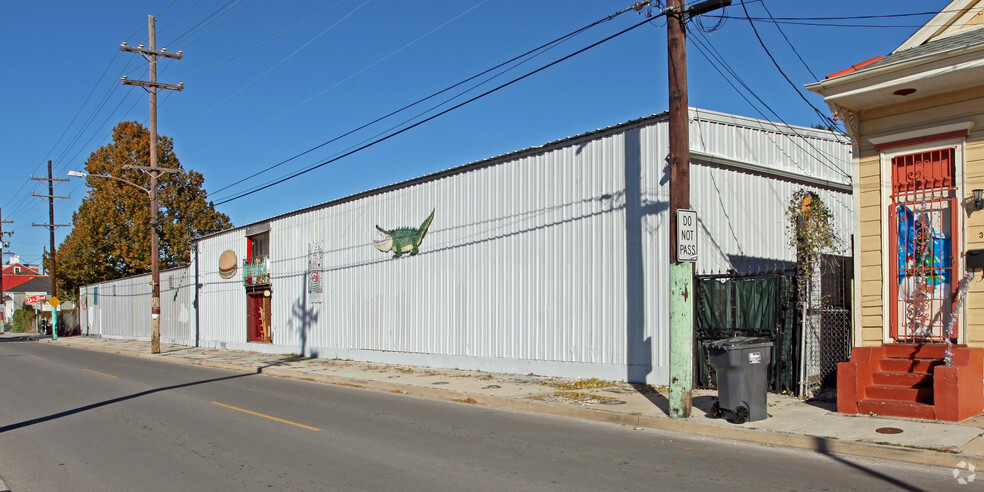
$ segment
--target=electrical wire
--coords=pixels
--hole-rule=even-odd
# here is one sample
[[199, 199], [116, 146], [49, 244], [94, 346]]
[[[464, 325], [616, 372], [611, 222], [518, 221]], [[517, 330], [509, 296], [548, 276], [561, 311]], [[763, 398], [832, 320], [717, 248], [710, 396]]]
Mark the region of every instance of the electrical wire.
[[775, 19], [765, 4], [764, 0], [760, 0], [762, 7], [769, 16], [778, 31], [779, 31], [783, 38], [802, 64], [815, 80], [821, 80], [816, 74], [809, 66], [800, 54], [782, 29], [779, 23], [775, 21]]
[[[220, 143], [205, 151], [207, 152], [220, 147], [241, 136], [265, 125], [293, 111], [330, 90], [335, 88], [403, 50], [425, 38], [487, 2], [489, 0], [483, 0], [482, 2], [473, 6], [439, 26], [361, 69], [323, 90], [280, 113], [233, 136], [225, 142]], [[271, 168], [284, 164], [323, 146], [346, 136], [374, 123], [375, 121], [320, 145], [272, 166]], [[252, 176], [239, 180], [236, 184], [252, 177]], [[260, 175], [270, 169], [268, 168], [259, 172]]]
[[305, 25], [323, 15], [348, 2], [348, 0], [344, 0], [326, 9], [282, 32], [252, 47], [229, 58], [221, 62], [188, 77], [184, 80], [190, 80], [200, 76], [237, 59], [242, 56], [247, 54]]
[[214, 203], [219, 205], [243, 198], [252, 194], [293, 179], [309, 172], [371, 147], [426, 123], [477, 100], [489, 95], [580, 54], [604, 43], [616, 38], [648, 23], [650, 18], [594, 43], [530, 72], [447, 109], [397, 131], [375, 140], [338, 156], [296, 172], [272, 182], [239, 194], [233, 197]]
[[[608, 21], [623, 12], [619, 12], [578, 29], [496, 65], [479, 73], [413, 102], [349, 131], [261, 170], [222, 187], [212, 192], [214, 194], [225, 190], [243, 182], [258, 176], [341, 139], [382, 121], [469, 82], [531, 55], [554, 47], [593, 27]], [[445, 104], [447, 100], [437, 106]], [[459, 97], [462, 93], [451, 99]], [[488, 80], [499, 76], [500, 74]]]
[[178, 45], [186, 38], [196, 33], [223, 15], [244, 0], [231, 0], [214, 11], [204, 19], [171, 42], [172, 45]]
[[167, 23], [159, 29], [159, 32], [163, 32], [186, 13], [199, 3], [202, 0], [196, 0], [176, 16], [174, 17]]
[[181, 131], [210, 113], [250, 86], [307, 47], [321, 37], [326, 34], [358, 11], [372, 0], [366, 0], [363, 3], [337, 21], [310, 40], [277, 62], [262, 73], [198, 116], [190, 120], [182, 127], [177, 131]]
[[[821, 151], [805, 136], [798, 132], [789, 124], [741, 79], [731, 66], [720, 55], [707, 40], [694, 37], [695, 45], [699, 51], [711, 65], [725, 80], [764, 120], [770, 122], [779, 132], [790, 131], [814, 150], [818, 163], [844, 178], [851, 179], [851, 175], [836, 167], [835, 163]], [[732, 77], [739, 84], [769, 112], [772, 116], [765, 115], [756, 104], [752, 103], [722, 70], [722, 66]], [[810, 153], [793, 138], [790, 142], [805, 153]], [[780, 128], [776, 121], [777, 120], [784, 124], [786, 128]], [[794, 159], [789, 160], [795, 163]], [[781, 146], [777, 146], [781, 151]]]
[[[374, 124], [479, 77], [532, 54], [532, 56], [493, 76], [401, 122], [339, 153], [354, 149], [420, 117], [458, 98], [476, 88], [507, 73], [512, 70], [581, 33], [601, 23], [609, 21], [630, 9], [628, 8], [615, 13], [522, 54], [451, 86], [414, 102], [373, 121], [323, 143], [317, 146], [255, 173], [213, 192], [214, 194], [255, 177], [294, 159]], [[218, 197], [219, 201], [225, 198]]]
[[766, 45], [753, 21], [751, 19], [746, 6], [744, 2], [741, 3], [749, 23], [757, 40], [764, 50], [773, 64], [786, 81], [794, 90], [799, 97], [820, 117], [823, 122], [832, 127], [836, 127], [836, 122], [833, 121], [831, 117], [814, 106], [803, 94], [800, 89], [789, 77], [785, 72]]
[[[327, 145], [359, 131], [455, 88], [528, 56], [533, 55], [530, 59], [548, 50], [601, 23], [609, 21], [630, 10], [634, 10], [631, 6], [592, 23], [515, 57], [439, 91], [400, 108], [361, 126], [275, 164], [212, 192], [214, 194], [253, 178]], [[526, 60], [476, 85], [397, 125], [385, 131], [390, 131], [457, 98], [475, 88], [496, 78], [526, 62]], [[382, 134], [376, 134], [375, 136], [361, 143], [364, 143]]]
[[201, 34], [196, 38], [188, 40], [183, 46], [186, 49], [210, 34], [220, 27], [224, 25], [246, 11], [250, 7], [258, 0], [251, 0], [251, 1], [233, 14], [227, 17], [222, 21], [207, 31]]

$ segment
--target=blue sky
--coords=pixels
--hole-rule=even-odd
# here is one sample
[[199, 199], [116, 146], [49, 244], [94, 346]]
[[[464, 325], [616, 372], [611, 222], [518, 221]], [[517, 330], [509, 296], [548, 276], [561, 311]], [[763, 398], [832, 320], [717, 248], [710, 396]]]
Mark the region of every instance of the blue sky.
[[[30, 193], [47, 194], [46, 183], [28, 180], [46, 174], [46, 161], [52, 159], [56, 177], [65, 178], [68, 170], [82, 170], [88, 154], [109, 142], [112, 128], [121, 121], [148, 122], [148, 97], [143, 89], [118, 84], [121, 74], [145, 81], [147, 63], [138, 55], [119, 52], [121, 40], [133, 46], [147, 42], [147, 14], [157, 15], [158, 47], [183, 51], [184, 59], [159, 63], [159, 81], [185, 84], [184, 92], [163, 91], [159, 97], [159, 133], [172, 137], [183, 167], [203, 173], [210, 199], [220, 203], [257, 186], [330, 159], [380, 135], [474, 85], [475, 81], [233, 187], [227, 186], [510, 59], [629, 7], [632, 0], [495, 0], [449, 1], [335, 0], [321, 1], [217, 0], [45, 2], [2, 0], [0, 74], [0, 174], [3, 178], [0, 206], [12, 250], [26, 262], [38, 263], [48, 242], [47, 229], [31, 225], [48, 223], [47, 201]], [[667, 110], [666, 35], [664, 19], [655, 17], [638, 28], [395, 137], [276, 186], [217, 205], [239, 225], [369, 189]], [[748, 0], [745, 6], [753, 19], [777, 18], [778, 23], [755, 21], [762, 42], [803, 95], [825, 114], [829, 112], [819, 96], [806, 93], [802, 86], [861, 61], [891, 52], [932, 16], [857, 18], [940, 11], [947, 0], [793, 2], [774, 0]], [[749, 24], [739, 0], [719, 17], [710, 16], [690, 25], [688, 52], [691, 106], [802, 125], [820, 123], [821, 119], [773, 65]], [[644, 13], [629, 11], [579, 34], [437, 109], [441, 111], [646, 20]], [[73, 196], [56, 202], [56, 223], [67, 223], [87, 190], [78, 178], [56, 185], [55, 194]], [[707, 61], [702, 53], [725, 60], [729, 67]], [[70, 228], [59, 228], [56, 237], [59, 244]], [[743, 96], [731, 84], [752, 89]], [[821, 17], [849, 19], [796, 20]]]

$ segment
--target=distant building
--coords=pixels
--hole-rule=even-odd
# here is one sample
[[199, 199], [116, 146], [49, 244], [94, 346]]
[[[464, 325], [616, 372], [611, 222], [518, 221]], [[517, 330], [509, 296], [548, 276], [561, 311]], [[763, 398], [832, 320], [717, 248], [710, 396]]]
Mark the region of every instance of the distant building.
[[13, 255], [9, 261], [2, 266], [2, 278], [3, 282], [2, 286], [4, 291], [15, 287], [31, 280], [38, 278], [49, 278], [42, 274], [40, 266], [21, 263], [18, 255]]
[[2, 265], [3, 308], [0, 312], [0, 321], [5, 322], [12, 319], [14, 310], [22, 306], [28, 293], [50, 293], [50, 280], [48, 276], [42, 274], [40, 266], [21, 263], [19, 255], [13, 255], [7, 263]]

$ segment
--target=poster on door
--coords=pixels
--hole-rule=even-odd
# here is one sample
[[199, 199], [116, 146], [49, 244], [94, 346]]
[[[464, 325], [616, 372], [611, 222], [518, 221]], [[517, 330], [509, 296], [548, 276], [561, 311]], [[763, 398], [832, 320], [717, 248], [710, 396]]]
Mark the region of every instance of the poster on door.
[[323, 302], [323, 288], [322, 269], [323, 253], [321, 245], [317, 243], [312, 243], [309, 248], [308, 263], [308, 298], [311, 303], [318, 304]]

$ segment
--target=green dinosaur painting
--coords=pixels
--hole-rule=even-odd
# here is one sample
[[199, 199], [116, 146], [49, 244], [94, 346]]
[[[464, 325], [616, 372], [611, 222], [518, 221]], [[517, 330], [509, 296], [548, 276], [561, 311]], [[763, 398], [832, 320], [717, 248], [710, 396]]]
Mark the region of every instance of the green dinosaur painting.
[[419, 228], [404, 227], [391, 230], [386, 230], [376, 225], [376, 229], [387, 236], [381, 240], [374, 240], [374, 245], [380, 252], [394, 252], [393, 258], [397, 258], [406, 253], [412, 255], [416, 255], [419, 251], [418, 249], [434, 217], [434, 209], [431, 213], [424, 221]]

